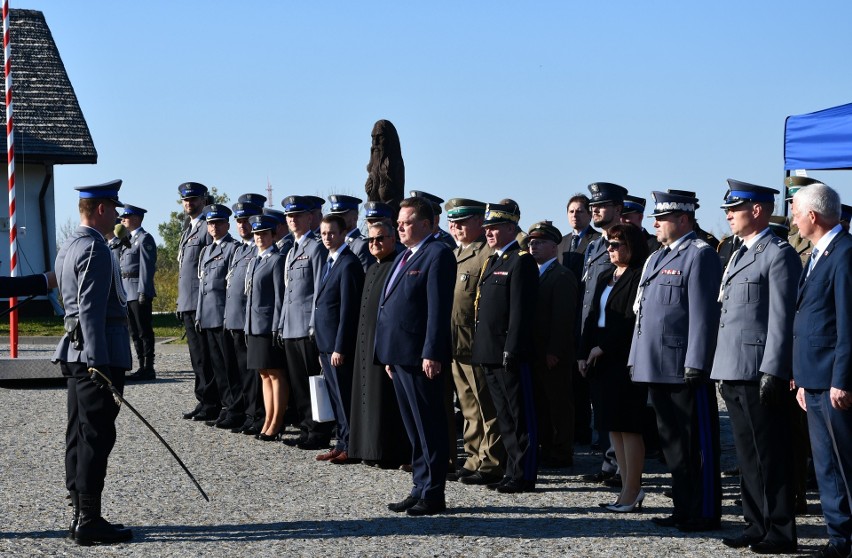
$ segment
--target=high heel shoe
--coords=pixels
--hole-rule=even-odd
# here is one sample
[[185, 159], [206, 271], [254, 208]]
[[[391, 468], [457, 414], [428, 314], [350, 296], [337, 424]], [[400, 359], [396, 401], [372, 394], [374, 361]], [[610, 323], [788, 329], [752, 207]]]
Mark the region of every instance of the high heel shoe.
[[642, 505], [645, 495], [644, 490], [640, 489], [635, 501], [631, 504], [613, 504], [606, 507], [608, 511], [616, 513], [630, 513], [641, 510]]
[[271, 441], [276, 441], [280, 439], [281, 434], [279, 433], [273, 435], [269, 435], [261, 433], [257, 435], [257, 439], [268, 442]]

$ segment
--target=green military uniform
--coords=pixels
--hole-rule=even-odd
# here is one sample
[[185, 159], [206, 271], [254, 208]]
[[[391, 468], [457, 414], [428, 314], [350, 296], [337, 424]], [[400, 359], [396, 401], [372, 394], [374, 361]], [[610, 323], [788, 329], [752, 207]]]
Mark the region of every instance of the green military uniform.
[[[457, 267], [452, 316], [453, 378], [464, 421], [463, 441], [467, 458], [463, 466], [466, 471], [479, 472], [481, 477], [495, 477], [499, 480], [503, 475], [502, 462], [504, 452], [496, 422], [497, 417], [482, 367], [471, 364], [471, 353], [475, 324], [475, 302], [477, 287], [483, 267], [493, 250], [485, 243], [484, 235], [466, 246], [459, 245], [454, 251]], [[461, 221], [475, 215], [484, 215], [485, 203], [455, 198], [446, 203], [448, 219], [452, 221]]]

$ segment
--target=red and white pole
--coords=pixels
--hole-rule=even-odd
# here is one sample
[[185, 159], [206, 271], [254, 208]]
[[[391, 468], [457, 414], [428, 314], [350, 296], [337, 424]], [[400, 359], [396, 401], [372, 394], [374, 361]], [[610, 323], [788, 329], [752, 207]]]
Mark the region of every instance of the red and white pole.
[[[17, 238], [16, 215], [15, 187], [14, 146], [14, 136], [11, 63], [11, 47], [9, 17], [9, 0], [3, 0], [3, 30], [5, 89], [8, 176], [9, 200], [10, 259], [10, 274], [13, 278], [18, 275], [17, 262]], [[10, 354], [11, 358], [17, 358], [18, 340], [18, 320], [17, 311], [11, 311], [10, 316]], [[17, 298], [9, 298], [10, 308], [17, 304]]]

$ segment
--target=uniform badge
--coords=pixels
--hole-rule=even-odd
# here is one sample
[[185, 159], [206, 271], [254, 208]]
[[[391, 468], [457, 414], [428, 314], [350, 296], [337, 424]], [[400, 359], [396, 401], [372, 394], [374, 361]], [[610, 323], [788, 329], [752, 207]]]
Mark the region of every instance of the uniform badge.
[[682, 275], [682, 270], [674, 269], [664, 269], [659, 272], [663, 275]]
[[468, 281], [470, 276], [469, 273], [463, 273], [459, 275], [459, 281], [462, 282], [466, 282]]
[[507, 271], [494, 271], [493, 274], [495, 275], [502, 276], [506, 276], [510, 273]]

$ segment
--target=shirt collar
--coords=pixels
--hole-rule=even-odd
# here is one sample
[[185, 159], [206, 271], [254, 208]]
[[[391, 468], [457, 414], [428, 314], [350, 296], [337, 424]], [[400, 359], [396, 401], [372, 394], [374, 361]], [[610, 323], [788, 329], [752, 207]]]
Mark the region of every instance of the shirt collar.
[[495, 251], [498, 257], [502, 257], [502, 256], [506, 251], [507, 250], [513, 246], [513, 244], [517, 244], [517, 239], [514, 239], [511, 241], [501, 249]]
[[558, 259], [555, 257], [539, 265], [539, 276], [543, 275], [543, 274], [552, 264], [554, 262]]
[[814, 247], [815, 250], [818, 250], [817, 255], [817, 259], [819, 259], [824, 251], [829, 245], [836, 236], [842, 232], [842, 228], [840, 224], [838, 224], [827, 233], [821, 237]]

